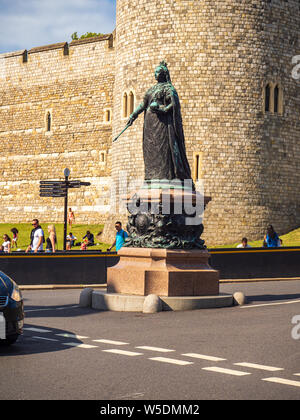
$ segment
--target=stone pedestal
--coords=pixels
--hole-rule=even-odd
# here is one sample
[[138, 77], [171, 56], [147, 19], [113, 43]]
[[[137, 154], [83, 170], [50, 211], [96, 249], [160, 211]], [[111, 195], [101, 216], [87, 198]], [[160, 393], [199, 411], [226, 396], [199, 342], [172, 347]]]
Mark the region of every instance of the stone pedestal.
[[134, 295], [146, 296], [150, 294], [155, 294], [161, 296], [210, 296], [219, 294], [219, 272], [211, 268], [208, 262], [210, 255], [207, 250], [179, 250], [148, 248], [137, 248], [123, 247], [118, 253], [120, 260], [118, 264], [108, 269], [107, 274], [107, 292]]

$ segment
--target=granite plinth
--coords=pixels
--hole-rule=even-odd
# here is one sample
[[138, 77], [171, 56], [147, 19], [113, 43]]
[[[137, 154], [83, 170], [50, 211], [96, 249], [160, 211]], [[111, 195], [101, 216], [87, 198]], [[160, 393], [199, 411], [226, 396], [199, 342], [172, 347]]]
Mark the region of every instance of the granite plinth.
[[161, 296], [210, 296], [219, 294], [219, 272], [211, 268], [208, 261], [211, 254], [206, 250], [178, 250], [147, 248], [135, 248], [123, 247], [118, 253], [120, 259], [117, 265], [108, 269], [107, 274], [107, 293], [113, 293], [144, 296], [151, 294]]

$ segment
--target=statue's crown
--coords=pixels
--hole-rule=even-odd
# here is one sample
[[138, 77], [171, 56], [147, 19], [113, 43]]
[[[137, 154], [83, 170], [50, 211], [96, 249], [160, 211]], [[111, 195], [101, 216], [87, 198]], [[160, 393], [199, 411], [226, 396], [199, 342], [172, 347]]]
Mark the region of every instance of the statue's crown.
[[167, 69], [167, 65], [168, 66], [166, 61], [164, 60], [160, 62], [160, 66], [166, 67]]

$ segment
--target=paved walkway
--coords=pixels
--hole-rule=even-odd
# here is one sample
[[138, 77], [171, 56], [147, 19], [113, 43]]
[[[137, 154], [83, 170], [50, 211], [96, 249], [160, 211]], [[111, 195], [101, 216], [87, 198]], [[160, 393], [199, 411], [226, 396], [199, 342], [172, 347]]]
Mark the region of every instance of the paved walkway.
[[[54, 284], [50, 284], [48, 285], [21, 285], [19, 286], [21, 290], [48, 290], [59, 289], [80, 289], [89, 287], [95, 289], [95, 288], [106, 289], [107, 284], [76, 284], [72, 285]], [[278, 277], [280, 278], [264, 278], [242, 279], [220, 279], [220, 284], [235, 283], [250, 283], [257, 282], [280, 281], [299, 281], [300, 277], [286, 278]]]

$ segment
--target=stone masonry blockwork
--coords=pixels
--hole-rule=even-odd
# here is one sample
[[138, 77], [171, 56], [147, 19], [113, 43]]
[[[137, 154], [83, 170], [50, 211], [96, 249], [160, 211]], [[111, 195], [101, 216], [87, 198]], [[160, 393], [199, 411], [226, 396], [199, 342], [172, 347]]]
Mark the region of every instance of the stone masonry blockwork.
[[[72, 178], [90, 181], [92, 186], [70, 193], [70, 207], [74, 208], [77, 222], [103, 223], [108, 220], [103, 239], [110, 241], [114, 234], [113, 224], [116, 218], [126, 221], [125, 215], [111, 214], [109, 200], [111, 182], [118, 180], [122, 171], [126, 171], [130, 179], [143, 178], [142, 133], [143, 115], [113, 145], [111, 141], [127, 123], [122, 114], [123, 92], [134, 92], [137, 106], [147, 89], [155, 83], [154, 69], [163, 58], [168, 63], [173, 83], [180, 96], [188, 159], [193, 171], [194, 153], [201, 153], [205, 195], [212, 196], [204, 215], [204, 238], [208, 246], [238, 241], [244, 236], [253, 239], [261, 238], [270, 222], [280, 234], [300, 226], [300, 161], [299, 82], [292, 78], [292, 57], [300, 54], [300, 3], [295, 0], [151, 0], [117, 0], [115, 33], [102, 38], [69, 44], [67, 54], [65, 43], [29, 50], [26, 63], [24, 51], [0, 55], [0, 112], [1, 166], [1, 221], [26, 221], [33, 217], [50, 222], [62, 221], [62, 203], [54, 199], [41, 199], [38, 195], [38, 180], [62, 178], [64, 166], [70, 167]], [[283, 115], [263, 111], [263, 90], [267, 82], [280, 83], [283, 90]], [[112, 122], [104, 122], [104, 109], [112, 109]], [[46, 133], [46, 114], [50, 110], [52, 129]], [[101, 161], [101, 152], [105, 152], [105, 162]]]

